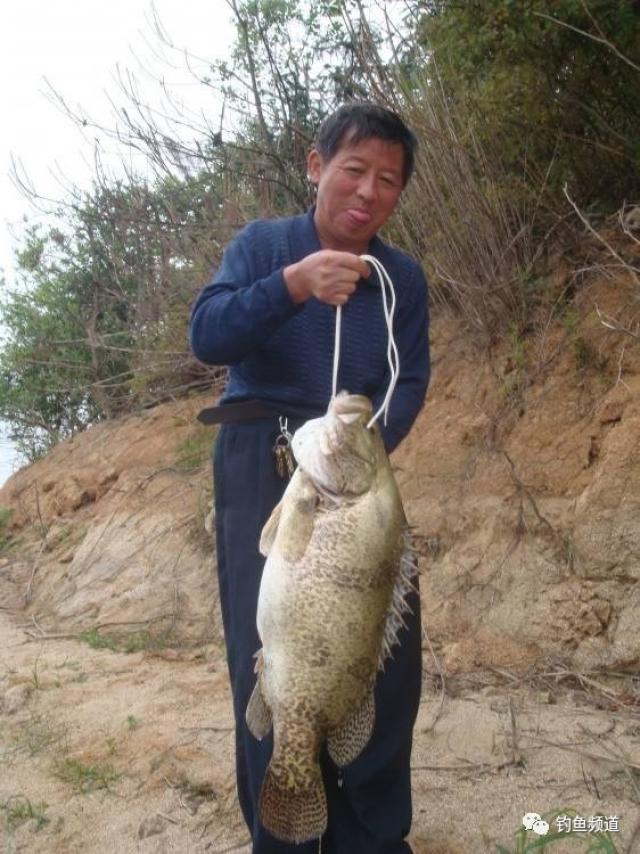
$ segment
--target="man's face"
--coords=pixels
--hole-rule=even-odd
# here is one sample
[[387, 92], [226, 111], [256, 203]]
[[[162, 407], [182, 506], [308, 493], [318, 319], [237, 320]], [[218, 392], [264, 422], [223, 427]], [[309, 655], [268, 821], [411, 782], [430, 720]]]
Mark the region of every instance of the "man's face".
[[373, 138], [350, 144], [347, 137], [331, 160], [325, 161], [314, 148], [308, 156], [308, 171], [311, 181], [318, 186], [314, 221], [323, 247], [360, 254], [366, 252], [370, 240], [393, 212], [403, 188], [404, 151], [401, 144]]

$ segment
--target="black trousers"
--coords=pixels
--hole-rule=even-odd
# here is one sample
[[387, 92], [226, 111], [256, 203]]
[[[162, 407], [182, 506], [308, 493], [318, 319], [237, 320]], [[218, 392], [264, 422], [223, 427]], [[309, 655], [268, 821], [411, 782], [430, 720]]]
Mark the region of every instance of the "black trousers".
[[[278, 432], [277, 418], [222, 425], [213, 451], [219, 588], [236, 724], [237, 785], [240, 805], [253, 840], [253, 854], [318, 854], [318, 840], [300, 845], [285, 844], [273, 838], [260, 824], [258, 805], [262, 781], [273, 749], [271, 736], [259, 741], [250, 734], [245, 721], [246, 706], [255, 683], [254, 654], [261, 645], [256, 626], [257, 601], [264, 560], [257, 549], [261, 530], [287, 485], [276, 473], [272, 448]], [[328, 803], [328, 829], [322, 839], [321, 854], [405, 854], [411, 850], [404, 839], [411, 826], [410, 754], [413, 728], [417, 714], [421, 684], [421, 635], [419, 597], [411, 593], [411, 613], [406, 615], [407, 629], [400, 633], [401, 643], [378, 677], [375, 691], [376, 720], [372, 739], [359, 757], [343, 769], [338, 769], [325, 752], [321, 760]], [[293, 432], [303, 422], [289, 419], [289, 429]]]

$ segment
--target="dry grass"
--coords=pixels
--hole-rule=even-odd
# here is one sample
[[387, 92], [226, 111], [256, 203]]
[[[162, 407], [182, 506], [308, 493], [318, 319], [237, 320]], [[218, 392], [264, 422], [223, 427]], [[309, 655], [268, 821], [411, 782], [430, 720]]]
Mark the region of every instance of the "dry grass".
[[415, 175], [407, 189], [397, 220], [399, 235], [424, 262], [430, 276], [431, 294], [435, 306], [453, 308], [464, 317], [472, 328], [490, 338], [512, 325], [519, 329], [524, 325], [528, 308], [527, 282], [531, 276], [536, 254], [533, 236], [533, 221], [521, 207], [517, 198], [507, 195], [493, 176], [498, 168], [496, 163], [491, 163], [470, 128], [453, 112], [437, 82], [420, 79], [413, 90], [404, 89], [399, 107], [420, 141]]
[[[470, 327], [490, 340], [513, 324], [519, 329], [525, 325], [528, 312], [529, 288], [539, 248], [533, 235], [539, 200], [525, 203], [523, 194], [514, 189], [509, 193], [498, 154], [484, 151], [463, 108], [456, 110], [444, 92], [439, 78], [428, 77], [426, 68], [434, 68], [424, 48], [412, 43], [414, 68], [426, 69], [407, 74], [392, 71], [400, 67], [402, 37], [389, 19], [385, 48], [393, 54], [391, 63], [383, 61], [362, 9], [360, 19], [349, 23], [360, 53], [359, 61], [374, 99], [399, 113], [416, 135], [419, 143], [415, 172], [404, 193], [395, 220], [394, 236], [415, 257], [423, 261], [429, 275], [432, 303], [438, 308], [452, 308], [466, 319]], [[540, 195], [544, 188], [544, 176], [540, 177]]]

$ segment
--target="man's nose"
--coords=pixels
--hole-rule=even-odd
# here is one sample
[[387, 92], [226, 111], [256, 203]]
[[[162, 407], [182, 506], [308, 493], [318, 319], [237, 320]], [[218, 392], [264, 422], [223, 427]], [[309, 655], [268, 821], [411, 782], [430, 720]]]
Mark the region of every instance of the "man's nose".
[[362, 199], [369, 201], [374, 200], [377, 194], [375, 175], [366, 173], [367, 174], [362, 175], [358, 185], [358, 193]]

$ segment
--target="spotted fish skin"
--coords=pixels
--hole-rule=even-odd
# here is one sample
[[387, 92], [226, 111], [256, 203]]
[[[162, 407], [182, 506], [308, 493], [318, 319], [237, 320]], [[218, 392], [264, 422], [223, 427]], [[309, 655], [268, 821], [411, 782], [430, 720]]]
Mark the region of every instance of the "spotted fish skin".
[[247, 723], [256, 737], [263, 737], [273, 725], [274, 749], [261, 794], [261, 821], [274, 837], [296, 844], [322, 835], [327, 825], [327, 809], [319, 762], [320, 750], [325, 742], [338, 766], [353, 761], [369, 741], [374, 721], [373, 688], [378, 668], [399, 625], [407, 583], [407, 568], [412, 566], [404, 554], [405, 514], [378, 427], [366, 428], [372, 411], [369, 399], [343, 392], [334, 399], [325, 417], [308, 422], [295, 434], [292, 445], [298, 465], [281, 501], [263, 529], [260, 550], [267, 556], [260, 589], [257, 622], [262, 645], [256, 686], [247, 710]]

